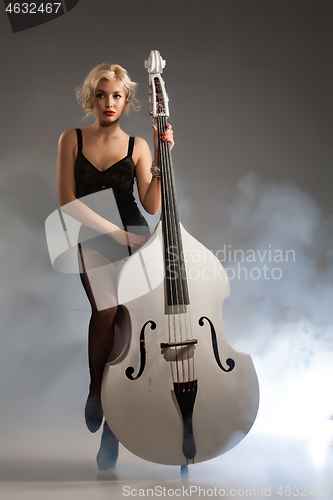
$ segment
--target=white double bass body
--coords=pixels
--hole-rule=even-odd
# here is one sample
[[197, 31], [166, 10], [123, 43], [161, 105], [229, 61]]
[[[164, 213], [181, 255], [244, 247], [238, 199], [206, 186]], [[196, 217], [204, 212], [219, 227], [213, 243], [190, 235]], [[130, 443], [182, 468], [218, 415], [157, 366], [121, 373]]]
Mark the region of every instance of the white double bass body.
[[[208, 460], [228, 451], [240, 442], [250, 430], [257, 415], [259, 400], [258, 380], [250, 355], [235, 351], [228, 343], [223, 330], [221, 310], [223, 301], [230, 293], [227, 275], [217, 258], [183, 228], [178, 219], [169, 145], [160, 140], [162, 181], [162, 219], [147, 243], [126, 262], [120, 274], [118, 285], [118, 301], [125, 312], [127, 331], [126, 345], [119, 357], [105, 366], [102, 387], [102, 405], [108, 425], [122, 444], [134, 454], [149, 461], [171, 465], [184, 465]], [[164, 62], [157, 51], [152, 51], [146, 65], [150, 74], [150, 84], [152, 112], [161, 134], [165, 129], [168, 112], [164, 84], [160, 75]]]

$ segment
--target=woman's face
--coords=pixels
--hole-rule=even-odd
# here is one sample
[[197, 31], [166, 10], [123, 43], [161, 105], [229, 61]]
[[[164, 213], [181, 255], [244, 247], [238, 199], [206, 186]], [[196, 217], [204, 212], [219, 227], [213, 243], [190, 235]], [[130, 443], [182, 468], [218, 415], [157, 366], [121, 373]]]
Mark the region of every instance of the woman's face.
[[95, 94], [94, 111], [97, 117], [100, 121], [112, 123], [118, 120], [121, 116], [127, 104], [126, 99], [126, 94], [123, 88], [121, 81], [117, 79], [111, 80], [101, 79], [96, 88]]

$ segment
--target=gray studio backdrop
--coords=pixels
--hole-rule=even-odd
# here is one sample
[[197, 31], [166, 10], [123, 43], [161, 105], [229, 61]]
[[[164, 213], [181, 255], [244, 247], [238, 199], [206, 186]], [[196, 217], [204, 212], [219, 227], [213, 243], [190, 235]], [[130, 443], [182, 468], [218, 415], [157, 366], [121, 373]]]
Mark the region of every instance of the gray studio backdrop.
[[[170, 100], [171, 117], [176, 143], [173, 154], [181, 222], [188, 231], [219, 257], [229, 274], [232, 294], [222, 308], [226, 334], [233, 348], [250, 353], [257, 367], [261, 390], [261, 407], [251, 440], [264, 435], [275, 447], [278, 439], [298, 438], [306, 450], [304, 471], [309, 475], [327, 464], [333, 411], [332, 382], [333, 339], [332, 334], [332, 120], [333, 2], [321, 0], [208, 0], [201, 2], [170, 0], [161, 6], [152, 1], [81, 0], [71, 12], [43, 26], [13, 34], [3, 12], [0, 21], [1, 59], [1, 213], [1, 328], [0, 379], [2, 463], [9, 459], [67, 455], [72, 460], [93, 456], [96, 444], [84, 429], [83, 410], [88, 386], [87, 347], [88, 304], [77, 275], [58, 273], [52, 269], [45, 240], [44, 221], [58, 206], [56, 187], [57, 140], [64, 129], [84, 126], [83, 113], [76, 102], [74, 90], [93, 66], [101, 62], [120, 63], [139, 84], [140, 113], [131, 112], [123, 121], [123, 127], [130, 135], [143, 136], [152, 146], [152, 132], [148, 114], [148, 76], [143, 64], [151, 49], [158, 49], [167, 61], [164, 75]], [[280, 463], [276, 454], [255, 447], [246, 464], [255, 463], [258, 484], [272, 470], [281, 475], [290, 473], [286, 450], [282, 447]], [[317, 434], [325, 427], [325, 436]]]

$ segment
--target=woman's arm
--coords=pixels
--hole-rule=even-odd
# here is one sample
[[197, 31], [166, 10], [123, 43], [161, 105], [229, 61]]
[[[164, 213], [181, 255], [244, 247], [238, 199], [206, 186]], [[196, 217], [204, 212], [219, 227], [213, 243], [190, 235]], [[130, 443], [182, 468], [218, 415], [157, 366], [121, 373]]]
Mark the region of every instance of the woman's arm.
[[160, 209], [161, 203], [161, 178], [153, 177], [150, 171], [152, 160], [150, 149], [146, 141], [137, 137], [135, 141], [135, 155], [138, 155], [138, 159], [135, 166], [139, 197], [142, 205], [146, 211], [151, 214], [155, 214]]

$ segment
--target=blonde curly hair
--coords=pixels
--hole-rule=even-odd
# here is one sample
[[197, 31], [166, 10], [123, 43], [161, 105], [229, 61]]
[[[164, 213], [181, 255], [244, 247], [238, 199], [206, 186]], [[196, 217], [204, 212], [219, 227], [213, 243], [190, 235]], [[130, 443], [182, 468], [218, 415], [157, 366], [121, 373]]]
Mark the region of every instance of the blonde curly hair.
[[75, 89], [76, 94], [78, 101], [86, 112], [86, 117], [90, 115], [93, 111], [95, 100], [95, 94], [98, 83], [103, 79], [110, 80], [120, 80], [126, 95], [126, 100], [129, 105], [126, 109], [125, 114], [131, 105], [135, 111], [139, 109], [139, 103], [136, 98], [135, 95], [137, 84], [131, 80], [126, 70], [119, 65], [111, 65], [103, 63], [94, 67], [86, 77], [82, 86]]

